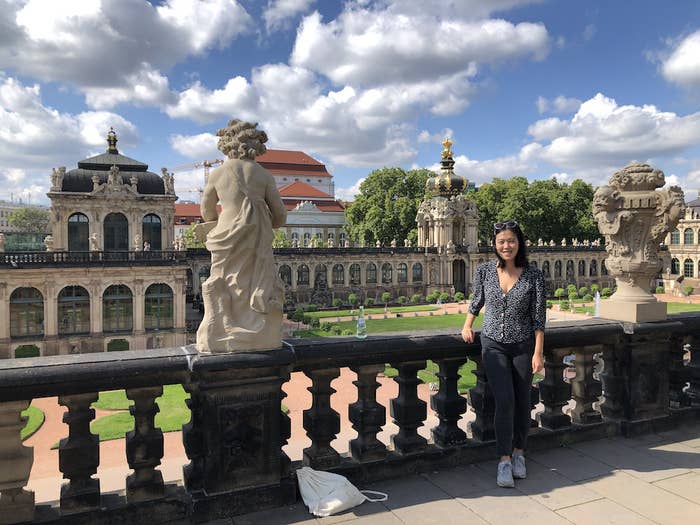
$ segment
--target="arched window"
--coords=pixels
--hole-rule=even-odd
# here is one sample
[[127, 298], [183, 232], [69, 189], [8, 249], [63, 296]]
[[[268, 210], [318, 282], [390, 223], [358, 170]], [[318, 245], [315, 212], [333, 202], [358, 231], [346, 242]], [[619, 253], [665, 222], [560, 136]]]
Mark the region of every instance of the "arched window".
[[327, 269], [324, 264], [320, 264], [315, 266], [315, 272], [314, 287], [318, 289], [319, 288], [323, 289], [327, 287], [327, 281], [328, 283], [327, 274]]
[[292, 282], [291, 281], [291, 268], [287, 265], [281, 265], [279, 269], [279, 274], [280, 278], [283, 282], [286, 285], [291, 286]]
[[671, 274], [679, 274], [680, 272], [680, 261], [676, 258], [672, 258], [671, 263]]
[[107, 288], [103, 295], [103, 331], [108, 332], [131, 331], [133, 326], [133, 301], [131, 289], [124, 285], [112, 285]]
[[328, 235], [328, 241], [335, 241], [335, 234], [333, 232], [329, 232]]
[[370, 262], [367, 266], [366, 273], [366, 283], [369, 284], [376, 284], [377, 282], [377, 268], [375, 264]]
[[568, 260], [566, 266], [566, 275], [567, 279], [573, 280], [574, 276], [574, 263], [572, 260]]
[[423, 271], [422, 264], [420, 263], [414, 263], [412, 267], [412, 280], [414, 283], [423, 281]]
[[333, 266], [332, 273], [332, 281], [334, 285], [344, 285], [345, 281], [344, 274], [344, 268], [342, 264], [337, 264]]
[[605, 260], [601, 261], [601, 275], [606, 276], [608, 275], [608, 272], [605, 264]]
[[578, 275], [581, 276], [585, 277], [586, 276], [585, 261], [582, 260], [578, 262]]
[[671, 233], [671, 241], [670, 241], [672, 245], [680, 244], [680, 233], [678, 229], [674, 229]]
[[343, 232], [342, 231], [339, 235], [339, 246], [341, 247], [345, 247], [346, 243], [346, 234]]
[[161, 221], [160, 217], [154, 214], [149, 214], [144, 216], [142, 226], [143, 243], [149, 242], [151, 250], [159, 251], [162, 249], [161, 230]]
[[158, 330], [172, 328], [174, 323], [173, 291], [169, 286], [163, 283], [157, 283], [149, 286], [146, 291], [145, 296], [145, 330]]
[[597, 276], [597, 261], [595, 260], [591, 260], [589, 266], [589, 276], [594, 277], [592, 276]]
[[83, 286], [67, 286], [61, 290], [57, 298], [58, 306], [57, 316], [58, 326], [58, 333], [62, 335], [71, 334], [85, 334], [90, 333], [90, 297], [88, 292]]
[[208, 279], [210, 275], [210, 266], [205, 266], [201, 268], [200, 269], [198, 275], [199, 277], [200, 285]]
[[554, 275], [555, 273], [555, 278], [561, 278], [562, 276], [562, 262], [558, 260], [556, 261], [555, 262], [555, 270]]
[[105, 217], [104, 224], [104, 251], [128, 251], [128, 220], [122, 213], [110, 213]]
[[684, 262], [684, 277], [692, 278], [694, 275], [694, 264], [692, 260], [690, 259], [685, 259]]
[[299, 234], [296, 232], [292, 232], [291, 236], [292, 246], [296, 245], [297, 246], [298, 246], [299, 238]]
[[87, 216], [81, 213], [73, 213], [68, 219], [68, 251], [89, 251], [89, 220]]
[[687, 227], [684, 231], [684, 244], [694, 244], [694, 233], [692, 229]]
[[349, 269], [349, 276], [351, 285], [361, 285], [361, 269], [359, 264], [353, 262]]
[[311, 238], [311, 234], [308, 232], [307, 232], [303, 234], [303, 246], [305, 247], [309, 247], [310, 245]]
[[303, 264], [298, 267], [297, 272], [297, 285], [309, 285], [309, 269], [307, 265]]
[[543, 275], [546, 279], [551, 277], [550, 270], [550, 266], [549, 261], [544, 261], [542, 265], [542, 271]]
[[529, 265], [534, 268], [536, 269], [538, 268], [538, 264], [537, 261], [529, 261]]
[[44, 312], [43, 297], [41, 293], [38, 289], [31, 287], [22, 287], [14, 290], [11, 295], [10, 300], [10, 337], [39, 336], [44, 335]]
[[399, 283], [403, 283], [408, 282], [407, 269], [407, 265], [404, 263], [399, 263], [397, 266], [397, 280]]
[[393, 273], [393, 269], [391, 264], [389, 263], [384, 263], [382, 266], [382, 283], [385, 284], [390, 284], [392, 283]]

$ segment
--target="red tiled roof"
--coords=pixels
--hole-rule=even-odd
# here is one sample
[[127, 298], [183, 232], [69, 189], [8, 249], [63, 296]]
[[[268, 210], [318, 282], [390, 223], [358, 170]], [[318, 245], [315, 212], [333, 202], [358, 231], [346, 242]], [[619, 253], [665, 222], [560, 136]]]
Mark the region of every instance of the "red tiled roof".
[[284, 198], [294, 197], [323, 198], [334, 199], [331, 195], [324, 192], [314, 187], [307, 183], [301, 181], [297, 181], [278, 188], [280, 195]]
[[305, 153], [301, 151], [280, 150], [268, 149], [266, 153], [256, 157], [256, 161], [264, 167], [274, 175], [282, 175], [299, 176], [303, 174], [316, 177], [330, 177], [325, 165]]
[[[197, 218], [201, 219], [201, 211], [199, 203], [175, 203], [175, 217], [188, 217]], [[221, 205], [217, 205], [217, 212], [221, 212]]]
[[[344, 212], [344, 208], [339, 201], [327, 202], [310, 200], [321, 212]], [[284, 203], [288, 211], [292, 210], [303, 201], [298, 199], [296, 200], [285, 200]]]

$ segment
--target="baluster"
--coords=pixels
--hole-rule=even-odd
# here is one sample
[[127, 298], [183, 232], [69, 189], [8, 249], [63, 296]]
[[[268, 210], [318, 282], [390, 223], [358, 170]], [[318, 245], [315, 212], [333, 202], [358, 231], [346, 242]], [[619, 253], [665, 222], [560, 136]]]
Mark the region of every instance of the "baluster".
[[424, 450], [428, 441], [417, 433], [417, 429], [422, 426], [427, 416], [427, 404], [417, 397], [417, 387], [420, 382], [417, 376], [418, 371], [424, 369], [426, 365], [426, 361], [411, 361], [392, 364], [398, 371], [398, 375], [394, 379], [399, 385], [398, 397], [391, 400], [391, 415], [399, 429], [398, 434], [392, 435], [391, 439], [396, 451], [402, 454], [408, 454]]
[[[291, 461], [287, 454], [282, 451], [283, 447], [287, 445], [291, 435], [291, 419], [289, 415], [282, 410], [283, 399], [288, 395], [281, 388], [279, 389], [280, 399], [280, 443], [279, 447], [280, 463], [280, 476], [282, 479], [289, 478], [291, 471]], [[289, 374], [288, 371], [282, 379], [285, 381], [289, 381]]]
[[63, 513], [93, 509], [100, 506], [100, 481], [91, 477], [96, 473], [99, 462], [99, 437], [90, 432], [90, 423], [96, 412], [89, 406], [98, 399], [98, 393], [87, 393], [59, 397], [59, 404], [68, 408], [63, 417], [63, 422], [69, 425], [69, 436], [60, 440], [59, 447], [59, 469], [69, 481], [61, 486], [60, 506]]
[[352, 383], [357, 387], [358, 400], [348, 407], [349, 418], [353, 425], [353, 429], [358, 433], [358, 437], [350, 441], [350, 450], [353, 458], [359, 461], [369, 461], [383, 459], [386, 455], [386, 445], [377, 439], [377, 434], [386, 423], [386, 408], [376, 401], [376, 391], [380, 385], [376, 380], [376, 375], [384, 370], [384, 364], [350, 367], [351, 370], [357, 374], [357, 380]]
[[627, 359], [624, 349], [621, 344], [619, 348], [614, 345], [610, 344], [603, 346], [603, 370], [600, 375], [603, 393], [603, 401], [600, 406], [601, 412], [604, 418], [609, 419], [625, 419], [625, 406], [627, 382], [625, 374], [625, 369], [627, 365]]
[[545, 377], [539, 384], [540, 395], [545, 410], [537, 414], [538, 420], [541, 426], [548, 429], [556, 429], [571, 426], [571, 417], [562, 412], [562, 407], [566, 406], [571, 398], [571, 385], [563, 380], [563, 372], [567, 365], [563, 362], [563, 357], [572, 353], [576, 349], [568, 348], [561, 348], [555, 349], [545, 348]]
[[154, 387], [126, 389], [126, 397], [135, 402], [129, 409], [135, 420], [134, 429], [126, 434], [126, 452], [128, 464], [135, 472], [126, 478], [126, 494], [129, 502], [143, 501], [162, 497], [164, 493], [164, 486], [162, 473], [154, 468], [160, 465], [164, 453], [163, 434], [160, 428], [155, 428], [154, 420], [159, 408], [154, 400], [163, 394], [163, 386]]
[[206, 454], [204, 438], [204, 431], [205, 427], [203, 415], [204, 411], [201, 401], [202, 396], [198, 382], [188, 382], [183, 385], [186, 392], [190, 394], [190, 398], [184, 401], [190, 410], [190, 421], [183, 425], [183, 443], [186, 455], [191, 461], [183, 467], [183, 479], [187, 492], [194, 493], [204, 490], [204, 475]]
[[303, 425], [311, 442], [311, 446], [303, 450], [303, 459], [304, 465], [323, 470], [339, 464], [340, 458], [338, 452], [329, 445], [335, 438], [340, 429], [340, 418], [339, 413], [332, 409], [330, 403], [331, 395], [336, 392], [329, 384], [341, 374], [338, 368], [323, 369], [304, 372], [312, 381], [312, 386], [308, 388], [312, 395], [312, 407], [303, 412]]
[[481, 353], [480, 352], [469, 357], [475, 361], [476, 366], [473, 372], [476, 378], [476, 382], [475, 387], [469, 389], [469, 403], [476, 416], [475, 419], [469, 426], [473, 439], [481, 441], [490, 441], [495, 439], [494, 419], [495, 413], [495, 401], [489, 385], [483, 365]]
[[21, 435], [21, 429], [26, 425], [26, 417], [21, 417], [21, 412], [27, 409], [30, 403], [29, 399], [0, 403], [0, 524], [6, 524], [32, 521], [34, 517], [34, 492], [22, 489], [28, 482], [33, 462], [33, 447], [26, 447], [22, 444]]
[[596, 361], [594, 358], [595, 350], [600, 350], [600, 347], [584, 347], [576, 349], [575, 356], [575, 364], [576, 376], [572, 381], [572, 392], [575, 402], [575, 406], [571, 413], [572, 423], [581, 424], [588, 424], [602, 422], [602, 417], [599, 411], [592, 406], [598, 401], [602, 392], [602, 386], [600, 382], [595, 380], [593, 376]]
[[686, 350], [686, 345], [682, 337], [671, 335], [669, 342], [669, 405], [673, 408], [681, 408], [690, 404], [690, 400], [687, 394], [683, 391], [685, 386], [688, 381], [689, 369], [685, 368], [684, 357]]
[[686, 392], [690, 402], [694, 406], [700, 406], [700, 346], [699, 342], [700, 338], [696, 336], [688, 336], [687, 341], [690, 352], [690, 361], [687, 366], [689, 386]]
[[436, 361], [439, 367], [438, 376], [440, 380], [439, 391], [430, 398], [431, 408], [437, 413], [440, 423], [430, 431], [436, 446], [447, 447], [465, 442], [467, 437], [465, 432], [458, 427], [458, 422], [466, 411], [467, 405], [466, 399], [458, 393], [459, 368], [467, 361], [464, 357], [440, 359]]

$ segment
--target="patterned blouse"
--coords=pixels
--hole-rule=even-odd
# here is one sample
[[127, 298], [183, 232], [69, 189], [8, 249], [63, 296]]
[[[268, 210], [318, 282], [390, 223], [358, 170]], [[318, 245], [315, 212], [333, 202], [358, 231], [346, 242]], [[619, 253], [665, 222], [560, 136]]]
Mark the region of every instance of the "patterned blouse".
[[469, 312], [477, 316], [482, 308], [486, 305], [482, 330], [482, 334], [496, 341], [504, 343], [516, 343], [532, 338], [535, 330], [544, 330], [546, 319], [546, 308], [544, 278], [540, 270], [530, 265], [524, 268], [520, 276], [512, 288], [506, 294], [501, 290], [497, 270], [497, 260], [492, 260], [477, 267], [473, 288], [474, 295], [469, 307]]

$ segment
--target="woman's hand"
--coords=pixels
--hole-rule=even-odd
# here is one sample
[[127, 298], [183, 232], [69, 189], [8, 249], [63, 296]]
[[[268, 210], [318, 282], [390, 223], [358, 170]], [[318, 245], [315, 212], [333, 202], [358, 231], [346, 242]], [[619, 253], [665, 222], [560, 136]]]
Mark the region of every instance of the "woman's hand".
[[472, 328], [464, 326], [461, 333], [463, 340], [467, 343], [473, 343], [474, 341], [474, 333], [472, 329]]
[[544, 361], [543, 354], [538, 352], [534, 352], [532, 359], [532, 370], [533, 374], [539, 373], [544, 370]]

